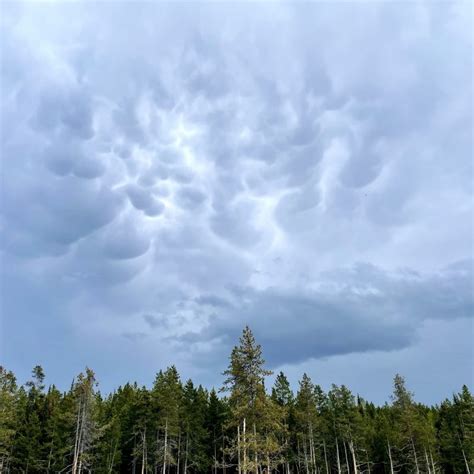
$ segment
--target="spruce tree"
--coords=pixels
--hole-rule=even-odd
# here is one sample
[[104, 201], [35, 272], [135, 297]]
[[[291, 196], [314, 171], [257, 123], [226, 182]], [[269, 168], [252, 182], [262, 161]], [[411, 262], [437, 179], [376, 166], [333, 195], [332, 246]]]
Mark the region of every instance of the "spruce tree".
[[16, 378], [11, 371], [7, 371], [4, 367], [0, 366], [0, 473], [7, 472], [10, 468], [12, 454], [14, 447], [14, 440], [18, 423], [18, 390]]
[[234, 447], [234, 456], [236, 457], [239, 473], [256, 472], [266, 463], [268, 464], [273, 455], [280, 450], [268, 425], [281, 420], [276, 412], [276, 404], [272, 404], [265, 391], [264, 381], [266, 376], [271, 375], [271, 371], [265, 369], [261, 346], [257, 344], [250, 328], [247, 326], [243, 331], [239, 345], [234, 347], [231, 353], [229, 367], [224, 373], [226, 377], [222, 390], [230, 392], [229, 403], [231, 410], [231, 424], [237, 430]]
[[176, 466], [181, 455], [180, 449], [178, 449], [180, 430], [180, 419], [183, 390], [179, 375], [175, 366], [171, 366], [164, 372], [160, 371], [157, 375], [155, 381], [152, 391], [152, 403], [157, 416], [155, 429], [156, 437], [154, 452], [155, 452], [155, 465], [160, 465], [162, 474], [166, 474], [170, 466]]

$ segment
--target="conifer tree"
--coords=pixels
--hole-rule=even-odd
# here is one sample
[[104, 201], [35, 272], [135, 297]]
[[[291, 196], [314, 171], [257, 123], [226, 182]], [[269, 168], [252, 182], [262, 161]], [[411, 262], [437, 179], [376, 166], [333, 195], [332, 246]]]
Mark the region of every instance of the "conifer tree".
[[206, 419], [206, 424], [208, 435], [211, 441], [207, 450], [209, 459], [211, 459], [211, 468], [213, 473], [216, 474], [219, 468], [224, 474], [231, 466], [231, 462], [228, 458], [227, 451], [233, 432], [228, 430], [229, 422], [229, 412], [226, 398], [220, 399], [213, 388], [209, 394], [208, 409]]
[[290, 384], [286, 376], [282, 371], [277, 376], [272, 390], [271, 399], [281, 409], [281, 430], [276, 435], [282, 448], [283, 464], [283, 471], [287, 474], [290, 472], [290, 465], [294, 460], [294, 453], [293, 453], [290, 441], [290, 425], [294, 412], [294, 395], [291, 389]]
[[305, 373], [299, 383], [299, 389], [296, 396], [295, 405], [295, 418], [297, 433], [298, 459], [300, 464], [304, 465], [304, 471], [308, 474], [315, 472], [318, 468], [319, 461], [315, 444], [315, 431], [317, 430], [318, 418], [315, 393], [315, 387], [309, 376]]
[[238, 344], [232, 351], [223, 389], [229, 397], [219, 397], [214, 390], [210, 392], [188, 380], [183, 388], [177, 369], [173, 366], [158, 373], [152, 388], [128, 383], [104, 397], [97, 391], [94, 373], [88, 369], [74, 380], [70, 390], [61, 393], [53, 384], [45, 389], [43, 369], [39, 366], [34, 368], [32, 378], [23, 385], [17, 384], [14, 374], [0, 367], [0, 474], [74, 473], [119, 474], [291, 474], [410, 474], [473, 473], [474, 400], [467, 386], [438, 406], [427, 406], [416, 402], [401, 376], [395, 376], [392, 403], [378, 406], [353, 395], [347, 387], [333, 385], [327, 394], [305, 373], [294, 398], [289, 382], [283, 373], [278, 373], [270, 396], [265, 389], [265, 378], [270, 373], [265, 367], [261, 348], [246, 327]]
[[183, 390], [179, 375], [175, 366], [171, 366], [164, 372], [160, 371], [156, 377], [152, 392], [153, 405], [157, 415], [155, 454], [155, 464], [160, 464], [162, 474], [166, 474], [171, 466], [176, 466], [182, 454], [178, 449], [180, 429], [180, 416]]
[[92, 451], [97, 428], [95, 419], [96, 411], [95, 387], [96, 385], [95, 374], [91, 369], [86, 368], [85, 373], [80, 373], [74, 384], [73, 393], [76, 404], [76, 422], [71, 473], [74, 474], [80, 474], [85, 471], [89, 471], [92, 464]]
[[[228, 369], [224, 372], [225, 378], [223, 390], [230, 392], [229, 402], [232, 416], [232, 425], [237, 428], [236, 439], [234, 454], [237, 458], [238, 473], [257, 472], [264, 462], [268, 462], [270, 457], [277, 451], [275, 440], [271, 438], [269, 429], [266, 425], [272, 417], [268, 415], [274, 407], [270, 403], [265, 391], [264, 382], [266, 376], [271, 375], [271, 371], [265, 369], [261, 346], [257, 344], [248, 325], [244, 330], [240, 339], [240, 344], [232, 350]], [[262, 417], [263, 412], [266, 416]]]
[[18, 390], [15, 376], [11, 371], [7, 371], [4, 367], [0, 366], [0, 474], [9, 471], [14, 444], [15, 435], [18, 428]]

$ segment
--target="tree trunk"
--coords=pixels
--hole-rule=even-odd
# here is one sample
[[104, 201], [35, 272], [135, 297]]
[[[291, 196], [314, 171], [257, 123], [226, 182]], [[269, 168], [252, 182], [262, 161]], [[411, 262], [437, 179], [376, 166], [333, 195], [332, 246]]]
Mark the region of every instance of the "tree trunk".
[[338, 442], [337, 437], [336, 440], [336, 446], [337, 462], [338, 474], [341, 474], [341, 467], [340, 458]]
[[463, 448], [462, 449], [462, 453], [465, 464], [467, 474], [471, 474], [470, 468], [465, 452]]
[[185, 458], [184, 473], [185, 474], [187, 474], [188, 466], [188, 462], [189, 444], [189, 433], [187, 433], [186, 438]]
[[255, 473], [257, 474], [259, 470], [258, 461], [258, 450], [257, 437], [256, 426], [254, 422], [253, 426], [254, 444], [254, 457], [255, 469]]
[[346, 464], [347, 470], [347, 472], [350, 473], [349, 462], [347, 451], [346, 443], [344, 440], [343, 442], [345, 457]]
[[[51, 465], [51, 461], [53, 449], [53, 443], [52, 441], [48, 456], [47, 474], [51, 473], [50, 472]], [[2, 468], [3, 464], [3, 458], [2, 461], [0, 464], [0, 474], [2, 474], [3, 470]], [[53, 432], [53, 437], [54, 435], [54, 430]]]
[[432, 474], [431, 471], [430, 460], [429, 462], [428, 454], [425, 447], [424, 451], [426, 464], [428, 474]]
[[141, 474], [145, 474], [146, 470], [146, 462], [147, 458], [146, 445], [146, 427], [142, 434], [142, 461]]
[[136, 474], [136, 433], [134, 436], [134, 447], [133, 451], [132, 468], [132, 474]]
[[247, 474], [247, 455], [246, 436], [246, 420], [244, 417], [243, 422], [243, 435], [242, 433], [243, 441], [242, 439], [243, 445], [243, 474]]
[[167, 452], [168, 432], [168, 421], [166, 418], [165, 424], [165, 428], [164, 447], [163, 468], [163, 470], [162, 474], [166, 474], [166, 470]]
[[306, 474], [309, 474], [309, 464], [307, 450], [307, 445], [306, 436], [304, 439], [304, 450], [305, 464]]
[[241, 474], [242, 470], [241, 461], [241, 445], [240, 426], [240, 422], [238, 426], [237, 441], [238, 460], [238, 474]]
[[418, 460], [413, 438], [411, 438], [411, 441], [413, 452], [415, 462], [416, 472], [418, 474], [420, 473], [419, 468]]
[[214, 453], [213, 472], [215, 474], [217, 474], [217, 467], [218, 463], [217, 458], [217, 446], [215, 430], [215, 425], [213, 428], [213, 439]]
[[356, 457], [354, 445], [352, 439], [349, 442], [349, 447], [352, 457], [353, 464], [354, 470], [354, 474], [358, 474], [358, 470]]
[[297, 439], [297, 470], [298, 474], [300, 474], [301, 470], [301, 456], [300, 441], [298, 437]]
[[179, 431], [178, 438], [178, 448], [177, 465], [177, 474], [181, 473], [180, 472], [180, 462], [181, 438], [181, 431]]
[[436, 474], [436, 472], [435, 463], [434, 463], [432, 454], [431, 449], [429, 451], [430, 457], [432, 468], [432, 473], [435, 474]]
[[387, 442], [388, 452], [390, 464], [390, 474], [394, 474], [394, 469], [392, 456], [391, 451], [391, 447], [389, 442]]
[[[224, 431], [222, 427], [221, 426], [222, 442], [222, 466], [223, 474], [227, 473], [226, 472], [225, 457], [225, 444]], [[216, 474], [217, 474], [217, 467], [216, 469]]]
[[315, 474], [317, 473], [316, 457], [314, 445], [314, 440], [312, 424], [310, 423], [309, 427], [310, 443], [311, 462], [312, 466], [312, 472]]
[[72, 469], [71, 473], [76, 474], [78, 469], [79, 452], [80, 446], [81, 423], [82, 419], [82, 403], [80, 403], [78, 411], [76, 427], [76, 433], [75, 438], [74, 451]]
[[326, 474], [329, 474], [329, 468], [327, 456], [326, 445], [325, 440], [323, 440], [323, 445], [325, 461]]
[[108, 472], [110, 474], [112, 474], [113, 471], [115, 458], [119, 440], [116, 440], [112, 453], [109, 465]]

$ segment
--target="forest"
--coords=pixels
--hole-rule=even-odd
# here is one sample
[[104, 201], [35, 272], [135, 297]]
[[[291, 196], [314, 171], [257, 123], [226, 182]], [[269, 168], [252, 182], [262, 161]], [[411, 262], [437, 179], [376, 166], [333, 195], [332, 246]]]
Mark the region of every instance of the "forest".
[[277, 373], [273, 387], [266, 387], [265, 379], [273, 373], [266, 369], [261, 347], [247, 326], [231, 353], [221, 388], [209, 390], [188, 380], [183, 382], [174, 366], [158, 372], [151, 388], [128, 383], [105, 396], [100, 393], [93, 371], [88, 368], [77, 376], [66, 393], [53, 386], [45, 387], [45, 373], [39, 365], [33, 369], [31, 380], [21, 387], [12, 372], [0, 366], [0, 473], [74, 473], [191, 474], [196, 473], [233, 474], [426, 473], [472, 473], [474, 457], [474, 400], [467, 386], [435, 407], [415, 402], [401, 375], [395, 375], [390, 403], [378, 406], [354, 394], [345, 386], [334, 385], [326, 392], [304, 373], [295, 394], [283, 372]]

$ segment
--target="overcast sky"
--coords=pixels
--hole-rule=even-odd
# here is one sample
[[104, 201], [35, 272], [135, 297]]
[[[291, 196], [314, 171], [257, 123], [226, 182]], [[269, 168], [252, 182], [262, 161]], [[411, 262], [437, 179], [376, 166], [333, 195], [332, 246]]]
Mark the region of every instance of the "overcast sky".
[[151, 384], [156, 371], [174, 362], [183, 376], [218, 387], [230, 351], [245, 324], [251, 325], [272, 369], [286, 371], [294, 385], [304, 371], [326, 389], [335, 381], [379, 403], [389, 399], [393, 374], [401, 372], [421, 402], [437, 402], [473, 381], [473, 224], [472, 13], [470, 3], [430, 2], [175, 4], [104, 2], [75, 4], [2, 4], [1, 52], [2, 96], [2, 304], [1, 362], [25, 381], [33, 365], [42, 363], [49, 381], [65, 388], [85, 365], [94, 368], [104, 391], [130, 380]]

